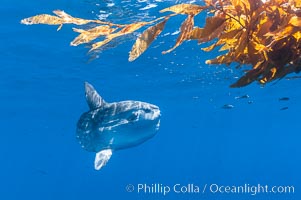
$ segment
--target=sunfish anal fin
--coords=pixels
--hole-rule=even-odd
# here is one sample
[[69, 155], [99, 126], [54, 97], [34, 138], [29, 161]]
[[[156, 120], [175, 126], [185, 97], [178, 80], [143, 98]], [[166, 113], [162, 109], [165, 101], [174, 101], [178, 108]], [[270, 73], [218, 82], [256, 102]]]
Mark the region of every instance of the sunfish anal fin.
[[96, 154], [94, 164], [95, 170], [99, 170], [104, 166], [105, 166], [109, 159], [111, 158], [112, 154], [112, 150], [110, 149], [105, 149], [107, 150], [103, 150], [97, 153]]
[[92, 85], [87, 82], [85, 82], [85, 94], [87, 102], [91, 111], [92, 110], [102, 107], [105, 103], [105, 101], [103, 99], [97, 92]]

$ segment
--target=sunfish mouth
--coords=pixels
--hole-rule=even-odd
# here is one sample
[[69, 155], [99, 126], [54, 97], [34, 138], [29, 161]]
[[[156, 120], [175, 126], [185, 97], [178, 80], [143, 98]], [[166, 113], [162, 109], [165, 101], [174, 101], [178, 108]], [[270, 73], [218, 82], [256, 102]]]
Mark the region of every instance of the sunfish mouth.
[[82, 114], [77, 124], [77, 138], [82, 147], [83, 148], [88, 151], [96, 152], [95, 163], [95, 169], [99, 170], [107, 163], [111, 156], [113, 151], [136, 146], [146, 141], [154, 136], [158, 132], [160, 125], [160, 120], [161, 114], [158, 106], [144, 102], [131, 100], [118, 102], [108, 103], [105, 101], [89, 83], [85, 83], [85, 87], [86, 99], [90, 109], [89, 111]]

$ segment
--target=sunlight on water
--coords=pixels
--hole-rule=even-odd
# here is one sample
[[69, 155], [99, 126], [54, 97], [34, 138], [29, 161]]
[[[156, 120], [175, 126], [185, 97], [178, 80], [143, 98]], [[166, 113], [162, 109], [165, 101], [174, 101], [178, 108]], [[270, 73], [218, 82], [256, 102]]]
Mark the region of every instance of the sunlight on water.
[[153, 19], [157, 15], [160, 8], [173, 5], [176, 3], [194, 3], [197, 1], [193, 0], [190, 1], [186, 0], [156, 0], [118, 0], [120, 1], [112, 0], [105, 0], [101, 1], [86, 1], [92, 4], [94, 4], [96, 8], [93, 12], [97, 15], [99, 20], [108, 20], [116, 23], [121, 22], [126, 22], [124, 21], [130, 22], [139, 21], [147, 19]]

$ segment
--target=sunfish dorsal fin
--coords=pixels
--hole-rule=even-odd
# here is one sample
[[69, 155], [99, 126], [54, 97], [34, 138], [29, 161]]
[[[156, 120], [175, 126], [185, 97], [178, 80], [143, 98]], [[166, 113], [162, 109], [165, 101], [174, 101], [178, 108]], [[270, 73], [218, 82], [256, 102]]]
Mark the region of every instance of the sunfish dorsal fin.
[[106, 149], [101, 151], [97, 153], [96, 154], [94, 163], [94, 167], [96, 170], [100, 170], [103, 166], [105, 166], [109, 159], [111, 158], [112, 154], [112, 150], [110, 149]]
[[103, 99], [97, 92], [92, 85], [87, 82], [85, 82], [85, 94], [88, 105], [91, 110], [93, 110], [102, 107], [105, 103], [105, 101]]

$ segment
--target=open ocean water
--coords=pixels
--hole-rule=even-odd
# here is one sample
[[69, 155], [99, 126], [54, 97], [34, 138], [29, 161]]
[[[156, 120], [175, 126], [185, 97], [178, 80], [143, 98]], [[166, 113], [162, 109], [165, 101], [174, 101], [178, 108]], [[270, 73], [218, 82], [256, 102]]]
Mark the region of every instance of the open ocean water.
[[[0, 7], [1, 24], [0, 41], [0, 100], [1, 132], [0, 151], [0, 199], [7, 200], [57, 200], [64, 199], [77, 200], [81, 199], [108, 200], [122, 199], [139, 200], [171, 199], [178, 200], [206, 199], [210, 200], [229, 199], [271, 199], [296, 200], [301, 199], [301, 148], [300, 143], [301, 79], [286, 79], [268, 84], [264, 88], [256, 83], [243, 88], [235, 89], [228, 88], [243, 72], [232, 67], [206, 65], [205, 60], [215, 57], [218, 52], [210, 53], [202, 52], [196, 42], [186, 42], [170, 54], [162, 55], [161, 51], [169, 49], [175, 42], [177, 30], [184, 18], [178, 17], [168, 22], [163, 33], [142, 56], [133, 62], [127, 62], [128, 54], [135, 39], [135, 34], [129, 36], [116, 47], [111, 47], [97, 54], [97, 58], [92, 60], [85, 45], [77, 47], [68, 46], [76, 35], [69, 25], [64, 25], [58, 33], [56, 26], [38, 25], [27, 26], [19, 23], [21, 19], [43, 13], [51, 14], [54, 9], [61, 9], [74, 16], [89, 19], [99, 18], [122, 23], [154, 18], [160, 9], [173, 5], [177, 1], [135, 0], [122, 1], [118, 0], [65, 0], [57, 1], [43, 0], [16, 1], [2, 0]], [[89, 110], [84, 97], [84, 81], [92, 83], [106, 101], [138, 100], [152, 103], [159, 106], [162, 114], [160, 130], [156, 136], [139, 146], [115, 152], [106, 166], [99, 171], [94, 170], [93, 164], [95, 154], [82, 149], [75, 137], [76, 124], [81, 114]], [[241, 186], [248, 189], [244, 193], [226, 192], [227, 185], [232, 188]], [[278, 192], [263, 192], [259, 185], [271, 189], [274, 185]], [[202, 13], [198, 18], [200, 23], [206, 17]], [[295, 190], [284, 192], [288, 185]]]

